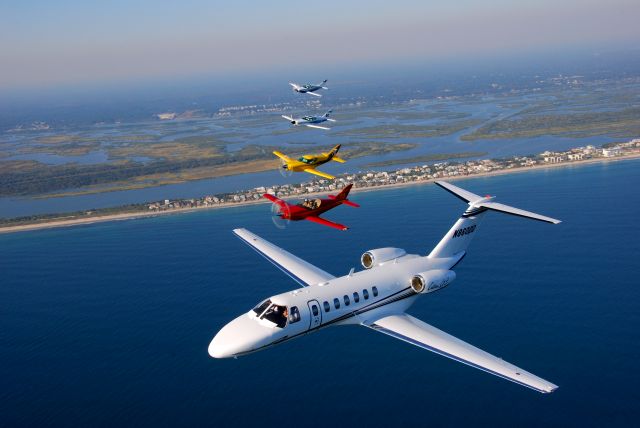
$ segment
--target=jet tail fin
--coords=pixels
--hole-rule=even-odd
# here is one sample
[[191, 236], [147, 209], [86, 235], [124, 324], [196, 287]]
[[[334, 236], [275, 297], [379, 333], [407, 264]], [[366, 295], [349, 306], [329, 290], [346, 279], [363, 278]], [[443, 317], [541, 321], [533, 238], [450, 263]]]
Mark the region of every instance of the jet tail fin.
[[349, 206], [358, 208], [360, 205], [351, 201], [347, 199], [349, 192], [353, 186], [353, 182], [344, 188], [342, 190], [338, 195], [329, 195], [329, 198], [332, 199], [340, 201], [344, 204]]
[[503, 204], [492, 202], [493, 196], [480, 196], [451, 184], [443, 181], [437, 181], [434, 183], [441, 187], [468, 203], [469, 207], [467, 209], [427, 257], [432, 258], [463, 257], [473, 237], [477, 227], [480, 223], [484, 215], [488, 211], [496, 211], [540, 221], [556, 224], [560, 223], [560, 220], [549, 217]]

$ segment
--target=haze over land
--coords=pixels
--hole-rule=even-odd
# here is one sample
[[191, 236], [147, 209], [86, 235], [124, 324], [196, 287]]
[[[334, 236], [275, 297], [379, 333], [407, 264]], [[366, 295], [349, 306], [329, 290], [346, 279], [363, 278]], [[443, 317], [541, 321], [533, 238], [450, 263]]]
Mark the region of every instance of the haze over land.
[[224, 2], [189, 0], [177, 3], [142, 0], [100, 3], [71, 0], [55, 1], [27, 0], [22, 2], [3, 3], [0, 7], [0, 49], [3, 59], [3, 72], [0, 76], [0, 89], [9, 89], [139, 81], [184, 79], [197, 77], [256, 76], [263, 74], [307, 74], [312, 71], [325, 75], [334, 70], [396, 64], [435, 64], [465, 57], [479, 64], [500, 56], [526, 56], [543, 52], [587, 51], [592, 53], [636, 46], [639, 34], [637, 19], [640, 14], [640, 2], [629, 0], [596, 1], [590, 0], [539, 1], [471, 0], [452, 2], [401, 0], [391, 3], [384, 1], [343, 1], [331, 0], [310, 4], [292, 0], [264, 3], [249, 1]]

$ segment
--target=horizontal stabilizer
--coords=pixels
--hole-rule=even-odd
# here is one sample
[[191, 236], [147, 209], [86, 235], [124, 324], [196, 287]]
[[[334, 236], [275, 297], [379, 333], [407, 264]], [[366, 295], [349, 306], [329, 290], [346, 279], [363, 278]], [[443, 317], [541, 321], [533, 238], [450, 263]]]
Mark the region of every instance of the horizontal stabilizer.
[[441, 187], [454, 195], [460, 199], [468, 203], [474, 201], [483, 199], [482, 197], [473, 193], [451, 184], [447, 182], [441, 181], [435, 181], [435, 184]]
[[524, 217], [536, 220], [550, 223], [557, 224], [561, 222], [560, 220], [517, 208], [506, 205], [500, 203], [492, 202], [484, 202], [478, 205], [478, 206], [490, 209], [490, 210], [497, 211], [517, 216]]
[[527, 218], [550, 223], [557, 224], [561, 222], [560, 220], [510, 206], [490, 201], [494, 198], [490, 196], [483, 197], [446, 182], [442, 181], [437, 181], [434, 183], [468, 203], [471, 207], [468, 212], [478, 213], [482, 211], [482, 208], [490, 210]]

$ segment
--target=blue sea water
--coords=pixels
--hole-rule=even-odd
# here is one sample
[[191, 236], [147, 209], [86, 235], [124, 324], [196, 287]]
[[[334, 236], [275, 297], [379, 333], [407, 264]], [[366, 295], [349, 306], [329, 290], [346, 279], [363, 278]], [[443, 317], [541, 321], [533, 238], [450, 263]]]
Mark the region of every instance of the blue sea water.
[[0, 236], [0, 426], [374, 426], [635, 426], [639, 421], [640, 293], [640, 231], [636, 218], [640, 205], [640, 161], [623, 161], [466, 180], [455, 183], [477, 193], [497, 195], [499, 201], [562, 219], [557, 226], [491, 213], [479, 228], [468, 255], [456, 269], [459, 278], [446, 290], [419, 299], [409, 313], [561, 386], [554, 394], [543, 395], [364, 328], [337, 326], [237, 360], [212, 360], [206, 352], [210, 339], [224, 324], [265, 297], [296, 287], [293, 282], [231, 235], [231, 228], [245, 227], [336, 275], [346, 274], [365, 249], [394, 245], [422, 255], [430, 250], [464, 209], [464, 204], [432, 184], [352, 195], [363, 208], [340, 207], [325, 216], [353, 227], [344, 233], [305, 222], [293, 224], [283, 231], [272, 226], [268, 205], [254, 206]]

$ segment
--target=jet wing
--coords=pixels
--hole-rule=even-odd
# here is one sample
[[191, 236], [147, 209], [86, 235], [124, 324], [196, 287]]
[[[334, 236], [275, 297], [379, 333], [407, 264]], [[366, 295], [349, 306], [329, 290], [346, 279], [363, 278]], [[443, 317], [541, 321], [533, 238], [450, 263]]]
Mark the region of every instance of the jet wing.
[[310, 124], [305, 124], [305, 126], [313, 128], [326, 130], [330, 130], [330, 128], [316, 125]]
[[318, 94], [314, 92], [308, 92], [310, 91], [306, 92], [307, 94], [319, 97], [323, 97], [322, 96], [321, 94]]
[[234, 229], [233, 233], [241, 239], [261, 255], [297, 282], [303, 287], [327, 281], [336, 277], [299, 258], [243, 228], [238, 229]]
[[331, 174], [324, 173], [313, 168], [306, 168], [308, 169], [304, 169], [304, 171], [310, 173], [320, 176], [324, 178], [331, 179], [335, 179], [335, 176], [329, 175]]
[[543, 379], [521, 369], [448, 334], [407, 314], [387, 316], [365, 325], [375, 330], [417, 346], [470, 366], [530, 388], [542, 393], [549, 393], [555, 390], [557, 386]]
[[305, 219], [315, 223], [334, 228], [341, 230], [346, 230], [349, 228], [345, 226], [316, 216], [306, 216]]

